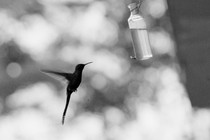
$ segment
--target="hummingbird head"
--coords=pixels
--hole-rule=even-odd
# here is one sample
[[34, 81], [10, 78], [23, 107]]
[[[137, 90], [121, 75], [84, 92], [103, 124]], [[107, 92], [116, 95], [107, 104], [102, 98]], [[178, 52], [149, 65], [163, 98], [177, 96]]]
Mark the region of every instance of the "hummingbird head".
[[87, 64], [94, 63], [92, 62], [87, 62], [89, 63], [82, 64], [78, 64], [75, 69], [75, 70], [79, 70], [82, 71]]

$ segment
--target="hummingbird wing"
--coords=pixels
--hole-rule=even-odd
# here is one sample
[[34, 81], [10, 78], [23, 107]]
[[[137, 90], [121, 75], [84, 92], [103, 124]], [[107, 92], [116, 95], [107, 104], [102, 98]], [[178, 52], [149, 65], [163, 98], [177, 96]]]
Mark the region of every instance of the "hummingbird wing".
[[[41, 70], [42, 72], [52, 74], [63, 77], [66, 79], [71, 79], [71, 78], [73, 74], [69, 73], [62, 72], [58, 72], [49, 70]], [[54, 77], [53, 76], [53, 78], [54, 78]]]
[[71, 90], [70, 93], [67, 93], [66, 103], [65, 107], [62, 118], [62, 126], [64, 124], [66, 112], [67, 110], [70, 99], [72, 92]]

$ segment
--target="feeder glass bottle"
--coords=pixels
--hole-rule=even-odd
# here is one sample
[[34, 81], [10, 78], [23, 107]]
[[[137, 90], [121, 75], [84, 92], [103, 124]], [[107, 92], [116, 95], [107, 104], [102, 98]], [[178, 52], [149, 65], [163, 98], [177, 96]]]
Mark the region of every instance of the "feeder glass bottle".
[[149, 41], [148, 34], [145, 21], [143, 17], [139, 14], [139, 8], [137, 4], [136, 3], [132, 3], [128, 5], [129, 10], [130, 8], [131, 14], [129, 18], [128, 17], [128, 21], [129, 29], [130, 29], [133, 43], [134, 57], [135, 59], [140, 60], [148, 59], [152, 57], [152, 54]]

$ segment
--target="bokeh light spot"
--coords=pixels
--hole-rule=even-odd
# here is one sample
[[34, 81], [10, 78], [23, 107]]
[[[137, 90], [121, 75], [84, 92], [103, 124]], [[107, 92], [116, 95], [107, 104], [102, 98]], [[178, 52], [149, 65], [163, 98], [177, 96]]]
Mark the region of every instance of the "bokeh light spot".
[[118, 125], [123, 122], [124, 118], [124, 116], [123, 112], [119, 109], [114, 107], [112, 107], [108, 108], [105, 112], [105, 117], [108, 122], [113, 125], [114, 124]]
[[19, 64], [15, 62], [11, 62], [13, 63], [9, 63], [7, 66], [6, 71], [9, 76], [13, 78], [18, 78], [16, 77], [20, 76], [21, 72], [22, 74], [22, 69], [20, 65], [21, 64]]
[[163, 31], [154, 31], [156, 32], [151, 32], [150, 35], [150, 41], [154, 51], [158, 54], [160, 55], [164, 54], [168, 54], [172, 56], [176, 55], [173, 53], [175, 53], [174, 42], [172, 40], [170, 36], [167, 32]]
[[150, 3], [148, 6], [147, 11], [148, 9], [148, 14], [149, 12], [151, 16], [155, 18], [161, 18], [165, 13], [167, 9], [167, 6], [165, 0], [152, 0], [154, 1], [149, 1]]
[[107, 86], [107, 79], [103, 76], [99, 74], [98, 74], [94, 76], [93, 77], [91, 80], [91, 84], [94, 88], [98, 89], [102, 89], [105, 88], [106, 84]]

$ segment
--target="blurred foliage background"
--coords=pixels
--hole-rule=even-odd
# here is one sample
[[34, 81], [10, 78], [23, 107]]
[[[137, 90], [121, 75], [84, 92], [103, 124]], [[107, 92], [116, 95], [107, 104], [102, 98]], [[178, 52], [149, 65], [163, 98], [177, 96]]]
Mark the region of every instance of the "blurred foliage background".
[[[131, 1], [127, 0], [58, 0], [0, 0], [0, 115], [0, 138], [6, 140], [58, 140], [56, 139], [65, 140], [69, 139], [80, 140], [91, 140], [95, 139], [102, 140], [152, 140], [156, 139], [167, 140], [201, 140], [206, 140], [210, 137], [208, 133], [210, 125], [209, 112], [206, 110], [194, 110], [191, 105], [184, 86], [184, 75], [177, 62], [175, 44], [173, 40], [172, 30], [165, 0], [145, 0], [142, 6], [141, 11], [147, 22], [151, 44], [154, 56], [151, 60], [139, 62], [129, 59], [130, 55], [133, 55], [132, 44], [127, 22], [130, 13], [127, 6]], [[66, 83], [52, 78], [38, 71], [44, 68], [58, 71], [73, 72], [76, 64], [89, 62], [93, 60], [93, 63], [85, 67], [83, 74], [83, 80], [77, 92], [73, 93], [67, 114], [65, 126], [61, 126], [61, 117], [65, 104], [66, 96], [65, 89]]]

